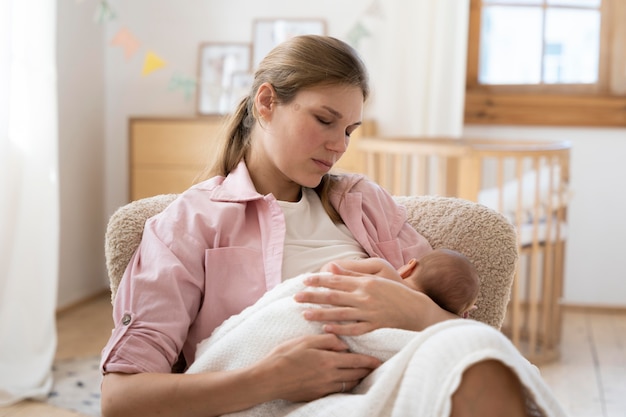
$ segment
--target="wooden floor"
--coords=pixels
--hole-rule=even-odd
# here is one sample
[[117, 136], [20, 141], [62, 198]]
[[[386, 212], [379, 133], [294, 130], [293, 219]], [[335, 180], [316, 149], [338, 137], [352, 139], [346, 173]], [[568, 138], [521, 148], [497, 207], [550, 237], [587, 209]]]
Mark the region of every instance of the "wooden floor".
[[589, 312], [582, 310], [565, 310], [562, 338], [561, 355], [558, 361], [540, 367], [543, 377], [567, 412], [569, 417], [626, 417], [626, 312], [612, 312], [600, 313], [596, 310]]
[[[560, 360], [540, 367], [541, 372], [570, 417], [626, 417], [626, 312], [604, 312], [577, 310], [567, 310], [564, 315], [564, 322]], [[111, 328], [111, 308], [108, 295], [104, 295], [87, 303], [60, 314], [58, 320], [59, 341], [58, 345], [57, 360], [98, 354], [108, 338]], [[0, 417], [76, 417], [81, 415], [74, 412], [60, 409], [34, 401], [26, 401], [10, 407], [0, 409]]]
[[[58, 341], [56, 360], [61, 360], [76, 357], [84, 357], [99, 354], [111, 334], [112, 326], [110, 296], [107, 292], [87, 303], [82, 304], [59, 314], [57, 319]], [[84, 415], [73, 411], [57, 408], [48, 404], [35, 401], [24, 401], [9, 407], [0, 408], [0, 417], [79, 417]]]

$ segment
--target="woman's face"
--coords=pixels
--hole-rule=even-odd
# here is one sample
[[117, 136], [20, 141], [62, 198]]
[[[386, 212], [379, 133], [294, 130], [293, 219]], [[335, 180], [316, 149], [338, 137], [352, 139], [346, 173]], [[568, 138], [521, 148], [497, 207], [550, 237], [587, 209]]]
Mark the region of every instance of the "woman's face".
[[289, 104], [276, 103], [274, 89], [267, 83], [259, 88], [255, 101], [260, 119], [252, 134], [252, 148], [247, 162], [253, 182], [261, 194], [273, 193], [278, 200], [297, 201], [301, 186], [313, 188], [319, 184], [323, 175], [327, 173], [347, 149], [351, 133], [361, 124], [363, 105], [363, 96], [360, 88], [353, 86], [321, 86], [301, 90]]

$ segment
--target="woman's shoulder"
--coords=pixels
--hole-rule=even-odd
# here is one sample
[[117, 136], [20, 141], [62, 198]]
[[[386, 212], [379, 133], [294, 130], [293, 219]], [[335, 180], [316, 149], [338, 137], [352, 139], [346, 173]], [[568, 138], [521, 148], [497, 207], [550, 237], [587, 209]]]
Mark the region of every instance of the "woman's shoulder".
[[239, 169], [226, 176], [215, 176], [195, 184], [179, 195], [178, 200], [178, 204], [194, 206], [198, 204], [218, 204], [232, 202], [243, 202], [263, 198], [256, 190], [247, 173]]
[[363, 174], [346, 173], [337, 176], [337, 185], [332, 192], [342, 195], [349, 193], [360, 193], [366, 199], [372, 196], [379, 198], [391, 199], [391, 195], [381, 186]]
[[364, 175], [356, 173], [341, 173], [334, 176], [336, 185], [334, 188], [334, 192], [342, 194], [347, 192], [351, 192], [376, 189], [377, 184]]
[[171, 210], [175, 209], [179, 210], [183, 208], [188, 209], [198, 204], [206, 204], [212, 197], [224, 180], [224, 177], [218, 177], [213, 177], [193, 185], [181, 193], [177, 195], [176, 199], [166, 208]]
[[221, 208], [227, 201], [220, 197], [224, 193], [223, 186], [225, 179], [223, 176], [216, 176], [193, 185], [189, 188], [176, 196], [176, 197], [162, 212], [155, 216], [160, 222], [165, 224], [178, 223], [189, 224], [190, 219], [194, 218], [196, 221], [206, 217], [210, 217], [221, 216], [222, 212]]
[[198, 190], [207, 191], [212, 191], [216, 190], [219, 186], [223, 184], [223, 183], [226, 178], [225, 176], [216, 176], [209, 178], [196, 183], [191, 186], [185, 191], [180, 195], [183, 195], [187, 193], [191, 193]]
[[[342, 217], [355, 214], [351, 211], [347, 211], [350, 207], [353, 211], [357, 207], [362, 211], [362, 215], [375, 219], [380, 217], [397, 219], [401, 224], [404, 221], [406, 213], [403, 207], [397, 204], [394, 198], [382, 187], [362, 174], [344, 174], [338, 178], [336, 185], [331, 192], [330, 198], [332, 203], [338, 210]], [[349, 202], [345, 206], [343, 202]]]

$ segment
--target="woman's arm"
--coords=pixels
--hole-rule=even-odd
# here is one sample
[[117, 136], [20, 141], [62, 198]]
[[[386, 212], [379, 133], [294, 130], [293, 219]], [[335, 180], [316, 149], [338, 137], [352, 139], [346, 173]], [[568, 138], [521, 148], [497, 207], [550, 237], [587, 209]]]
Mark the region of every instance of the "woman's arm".
[[230, 371], [193, 374], [159, 374], [155, 373], [129, 374], [112, 373], [105, 375], [102, 385], [102, 417], [122, 416], [127, 417], [153, 415], [182, 417], [215, 416], [246, 409], [261, 403], [277, 399], [296, 401], [310, 401], [332, 393], [351, 389], [381, 363], [371, 356], [347, 353], [348, 346], [335, 335], [326, 334], [298, 338], [279, 345], [265, 358], [251, 367]]
[[336, 269], [332, 275], [312, 275], [304, 282], [309, 286], [326, 288], [330, 291], [303, 291], [295, 295], [295, 300], [299, 302], [332, 305], [330, 308], [305, 310], [304, 316], [307, 320], [327, 322], [324, 326], [325, 332], [340, 335], [360, 335], [379, 328], [396, 328], [419, 331], [435, 323], [458, 317], [444, 310], [423, 293], [413, 290], [398, 282], [371, 275]]
[[262, 393], [258, 392], [260, 387], [253, 387], [248, 396], [237, 395], [245, 389], [250, 388], [251, 382], [243, 371], [205, 374], [171, 374], [149, 373], [131, 374], [111, 373], [104, 376], [101, 388], [102, 399], [101, 404], [103, 417], [122, 416], [146, 416], [151, 415], [174, 416], [214, 416], [252, 406], [262, 398]]

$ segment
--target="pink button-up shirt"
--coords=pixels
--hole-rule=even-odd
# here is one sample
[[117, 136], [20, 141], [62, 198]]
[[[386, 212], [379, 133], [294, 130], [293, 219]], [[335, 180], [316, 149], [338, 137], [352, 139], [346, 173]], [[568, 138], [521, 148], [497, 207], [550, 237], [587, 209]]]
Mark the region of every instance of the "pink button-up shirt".
[[[228, 177], [215, 177], [194, 186], [182, 194], [163, 211], [146, 222], [143, 237], [122, 278], [115, 300], [113, 314], [115, 328], [102, 353], [102, 369], [106, 372], [136, 373], [141, 372], [169, 372], [181, 349], [188, 363], [193, 361], [197, 343], [209, 336], [215, 328], [232, 315], [237, 314], [260, 298], [264, 293], [281, 282], [281, 275], [285, 230], [284, 214], [272, 194], [264, 196], [256, 191], [243, 161]], [[382, 188], [358, 175], [346, 175], [330, 196], [332, 203], [355, 238], [370, 256], [383, 257], [397, 268], [413, 257], [418, 258], [431, 249], [427, 241], [406, 222], [405, 212]]]

